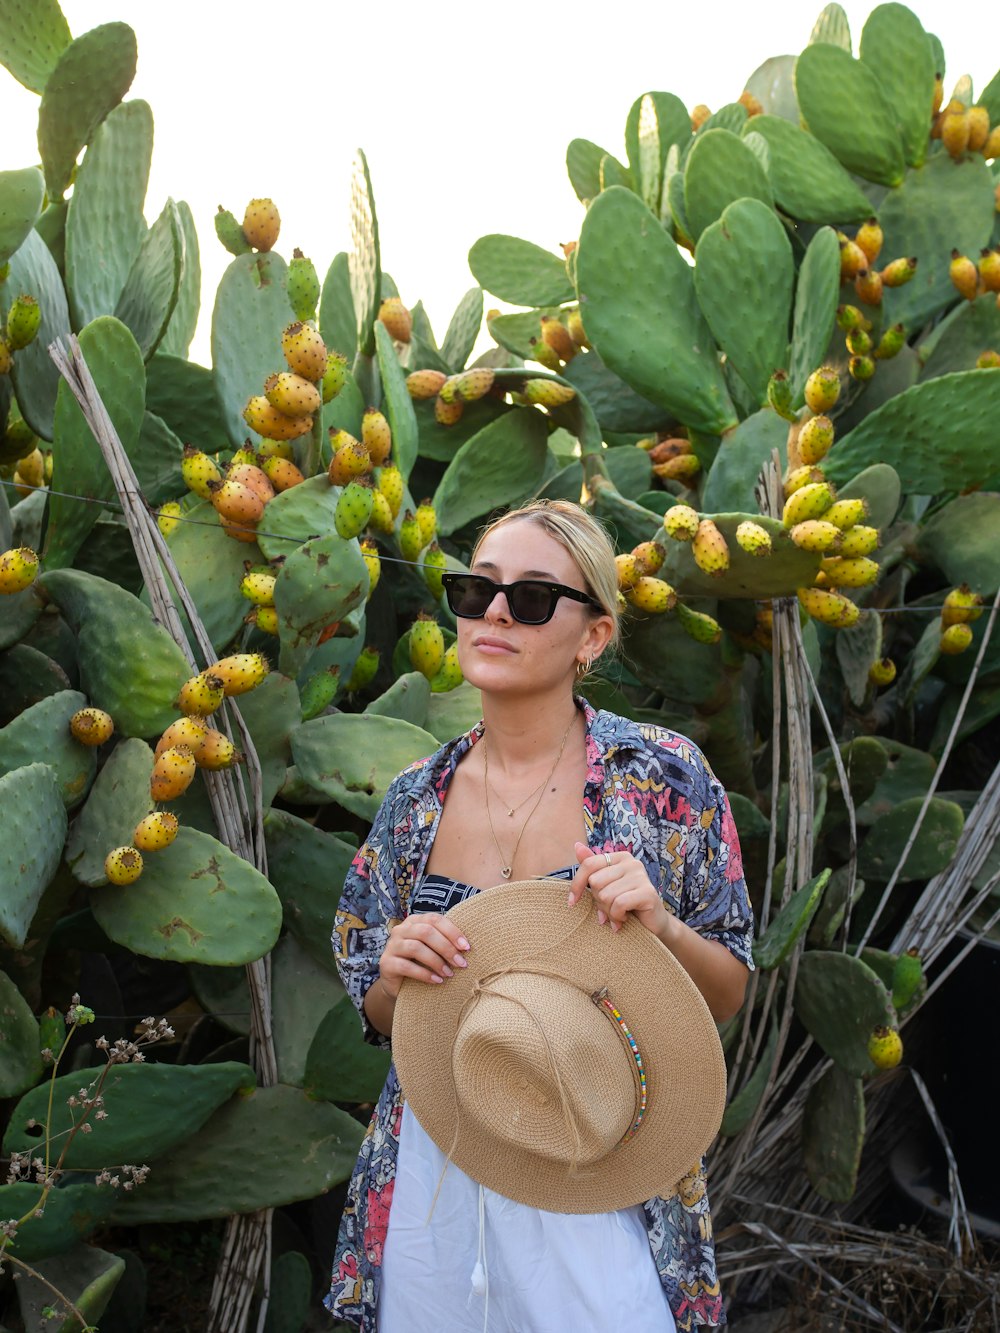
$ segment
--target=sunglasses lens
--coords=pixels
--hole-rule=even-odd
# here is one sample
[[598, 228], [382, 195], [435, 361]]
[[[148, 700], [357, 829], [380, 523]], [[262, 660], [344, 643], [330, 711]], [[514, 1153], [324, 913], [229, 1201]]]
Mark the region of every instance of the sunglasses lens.
[[495, 587], [490, 580], [474, 576], [466, 576], [448, 580], [446, 587], [449, 604], [454, 614], [465, 617], [476, 618], [483, 615], [495, 595]]
[[551, 615], [553, 604], [553, 597], [548, 585], [526, 581], [514, 584], [510, 596], [509, 604], [514, 617], [523, 623], [533, 624], [545, 622]]

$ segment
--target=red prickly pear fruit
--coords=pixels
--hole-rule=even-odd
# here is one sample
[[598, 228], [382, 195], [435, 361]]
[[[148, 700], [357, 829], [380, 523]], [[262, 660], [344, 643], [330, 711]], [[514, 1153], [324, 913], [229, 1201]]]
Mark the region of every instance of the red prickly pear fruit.
[[264, 512], [264, 502], [256, 490], [239, 482], [226, 480], [222, 483], [210, 483], [211, 503], [222, 518], [241, 525], [251, 525], [257, 523]]
[[448, 692], [461, 684], [464, 678], [459, 661], [457, 641], [447, 648], [443, 657], [442, 666], [430, 682], [430, 686], [433, 693]]
[[439, 424], [446, 426], [455, 424], [462, 416], [464, 409], [464, 402], [460, 399], [453, 402], [447, 402], [439, 393], [435, 400], [435, 418]]
[[195, 757], [198, 767], [213, 771], [221, 771], [243, 761], [243, 756], [236, 748], [231, 740], [220, 731], [213, 729], [208, 729], [204, 740]]
[[744, 552], [756, 556], [768, 556], [772, 550], [772, 541], [769, 532], [759, 524], [751, 520], [744, 520], [737, 527], [735, 535], [737, 543]]
[[383, 413], [374, 407], [369, 407], [365, 412], [362, 419], [362, 440], [369, 452], [373, 466], [380, 466], [387, 461], [391, 453], [392, 437], [390, 425]]
[[941, 120], [941, 140], [950, 155], [956, 160], [960, 159], [965, 153], [969, 147], [970, 125], [968, 112], [964, 108], [960, 111], [946, 112]]
[[207, 731], [207, 725], [200, 716], [192, 715], [183, 717], [170, 724], [162, 734], [154, 750], [154, 759], [158, 759], [164, 750], [181, 745], [188, 747], [195, 756]]
[[394, 341], [406, 344], [410, 342], [412, 331], [412, 316], [399, 297], [388, 297], [381, 302], [377, 317], [387, 330]]
[[340, 393], [347, 381], [348, 375], [347, 358], [334, 351], [329, 351], [327, 358], [327, 364], [320, 384], [322, 402], [326, 404], [334, 400]]
[[845, 341], [848, 352], [852, 355], [867, 355], [872, 351], [873, 343], [871, 336], [867, 331], [859, 328], [850, 331], [846, 336]]
[[681, 504], [674, 504], [664, 513], [663, 526], [666, 534], [674, 540], [683, 541], [691, 541], [696, 534], [700, 518], [698, 513], [692, 506]]
[[873, 265], [877, 259], [883, 245], [883, 231], [876, 217], [872, 215], [859, 227], [854, 239], [856, 244], [863, 252], [867, 261], [866, 267]]
[[300, 249], [295, 248], [288, 267], [286, 288], [292, 311], [300, 321], [315, 319], [317, 307], [321, 293], [321, 287], [317, 272], [311, 260], [304, 256]]
[[412, 510], [406, 509], [400, 524], [398, 537], [402, 556], [405, 560], [416, 563], [423, 548], [420, 527]]
[[712, 113], [709, 107], [705, 104], [696, 104], [692, 109], [690, 115], [692, 132], [697, 132], [704, 123], [710, 119]]
[[792, 393], [791, 384], [787, 372], [783, 369], [778, 369], [770, 376], [767, 387], [767, 401], [770, 407], [780, 416], [787, 420], [795, 420], [795, 414], [792, 408]]
[[254, 463], [231, 463], [227, 470], [225, 480], [229, 482], [235, 482], [248, 487], [256, 493], [264, 504], [274, 497], [275, 490], [265, 472]]
[[261, 466], [264, 473], [270, 482], [276, 493], [280, 493], [294, 486], [302, 483], [305, 479], [304, 475], [292, 461], [280, 457], [272, 456], [263, 458]]
[[988, 349], [980, 353], [977, 358], [975, 365], [977, 369], [993, 369], [1000, 368], [1000, 353], [993, 349]]
[[813, 465], [820, 462], [830, 450], [834, 441], [834, 429], [832, 421], [826, 415], [818, 415], [808, 419], [803, 423], [798, 434], [797, 445], [802, 464]]
[[168, 811], [157, 811], [148, 815], [137, 824], [133, 833], [133, 846], [141, 851], [150, 852], [164, 849], [174, 841], [179, 827], [177, 816]]
[[873, 1065], [880, 1070], [888, 1070], [900, 1065], [903, 1053], [903, 1044], [898, 1030], [879, 1024], [873, 1030], [868, 1040], [867, 1051]]
[[562, 362], [569, 362], [576, 354], [578, 349], [569, 332], [557, 317], [551, 316], [542, 316], [540, 321], [541, 335], [544, 342]]
[[322, 395], [314, 383], [292, 372], [281, 372], [269, 376], [264, 384], [264, 394], [270, 404], [284, 416], [294, 418], [312, 414], [319, 410], [322, 404]]
[[372, 645], [364, 647], [355, 662], [351, 675], [345, 686], [345, 691], [352, 694], [361, 691], [370, 684], [378, 669], [380, 658], [380, 651]]
[[969, 108], [967, 115], [969, 130], [967, 147], [969, 151], [978, 152], [982, 150], [988, 141], [990, 132], [990, 117], [988, 109], [981, 105], [974, 105]]
[[39, 572], [39, 557], [31, 548], [25, 546], [17, 548], [12, 548], [0, 554], [0, 595], [11, 595], [22, 591], [31, 585]]
[[567, 318], [567, 329], [574, 343], [578, 348], [589, 349], [591, 345], [586, 335], [580, 310], [576, 308], [569, 311]]
[[526, 381], [523, 389], [523, 393], [530, 403], [550, 408], [562, 406], [576, 398], [576, 390], [572, 386], [559, 383], [555, 381], [538, 378], [534, 378]]
[[885, 657], [873, 663], [869, 668], [868, 677], [870, 683], [877, 687], [884, 687], [889, 685], [896, 679], [897, 667], [891, 658]]
[[954, 624], [974, 622], [983, 614], [983, 599], [978, 593], [974, 593], [966, 582], [956, 588], [951, 589], [945, 598], [942, 610], [942, 623], [946, 628]]
[[156, 803], [174, 799], [183, 794], [190, 785], [196, 772], [196, 765], [194, 757], [189, 747], [182, 745], [165, 749], [155, 761], [151, 777], [150, 788], [151, 797]]
[[893, 288], [903, 286], [913, 278], [916, 272], [918, 261], [916, 257], [904, 257], [892, 261], [881, 270], [881, 279], [884, 287]]
[[422, 546], [426, 546], [434, 539], [437, 529], [436, 511], [430, 499], [424, 499], [417, 509], [415, 515], [420, 531]]
[[664, 563], [666, 551], [662, 544], [656, 541], [648, 541], [639, 544], [631, 551], [638, 577], [652, 576], [657, 574]]
[[832, 366], [824, 365], [813, 371], [807, 379], [804, 391], [805, 402], [811, 412], [818, 415], [824, 414], [830, 411], [838, 400], [841, 387], [839, 374]]
[[873, 377], [875, 369], [875, 363], [873, 357], [861, 355], [863, 356], [852, 356], [848, 363], [848, 370], [851, 377], [860, 382], [865, 382]]
[[963, 652], [971, 645], [973, 633], [969, 625], [965, 623], [955, 623], [943, 629], [940, 640], [940, 651], [946, 655], [957, 655]]
[[905, 329], [901, 323], [897, 323], [885, 330], [872, 353], [875, 359], [882, 360], [890, 359], [898, 355], [905, 343]]
[[387, 502], [391, 518], [394, 522], [401, 508], [405, 487], [404, 480], [401, 471], [393, 464], [387, 464], [379, 469], [377, 481], [377, 488]]
[[677, 593], [670, 584], [655, 576], [648, 575], [640, 577], [628, 588], [623, 591], [627, 601], [638, 609], [650, 614], [662, 614], [672, 609], [677, 603]]
[[865, 304], [872, 306], [880, 306], [882, 302], [883, 290], [883, 284], [881, 275], [878, 271], [866, 268], [858, 272], [854, 280], [854, 288], [859, 299]]
[[220, 707], [224, 697], [224, 684], [222, 678], [206, 670], [188, 679], [181, 688], [174, 705], [187, 716], [205, 717]]
[[676, 607], [678, 620], [681, 626], [688, 635], [697, 642], [709, 645], [719, 642], [722, 635], [722, 629], [718, 622], [711, 616], [706, 613], [697, 612], [689, 608], [682, 602], [678, 601]]
[[248, 568], [241, 581], [240, 588], [242, 596], [257, 606], [274, 606], [274, 589], [277, 575], [252, 568]]
[[377, 546], [371, 539], [363, 539], [360, 543], [360, 550], [366, 565], [369, 577], [369, 583], [368, 598], [374, 592], [380, 578], [381, 564]]
[[555, 372], [561, 369], [560, 358], [553, 348], [542, 338], [533, 337], [529, 340], [531, 347], [531, 358], [549, 370]]
[[951, 261], [949, 267], [949, 276], [953, 284], [963, 298], [969, 301], [974, 301], [979, 293], [979, 272], [975, 263], [968, 257], [960, 253], [957, 249], [952, 249], [951, 254]]
[[236, 256], [250, 252], [252, 248], [235, 216], [220, 204], [214, 219], [215, 230], [218, 238], [228, 252]]
[[264, 395], [253, 395], [248, 401], [243, 411], [243, 419], [251, 430], [266, 438], [276, 440], [289, 440], [297, 438], [309, 432], [313, 425], [313, 416], [288, 417], [273, 406]]
[[261, 252], [270, 251], [276, 243], [280, 228], [280, 218], [277, 208], [270, 198], [251, 199], [246, 209], [242, 225], [243, 234], [251, 246]]
[[342, 539], [349, 540], [359, 535], [369, 522], [373, 509], [375, 492], [366, 480], [353, 479], [344, 487], [337, 501], [334, 517], [335, 530]]
[[373, 503], [368, 525], [376, 531], [389, 535], [394, 531], [395, 517], [392, 512], [390, 502], [381, 490], [375, 489], [372, 494]]
[[858, 605], [846, 596], [832, 589], [814, 588], [798, 588], [797, 595], [800, 603], [806, 612], [816, 620], [833, 628], [848, 628], [857, 622], [861, 611]]
[[80, 743], [89, 747], [96, 747], [106, 742], [113, 734], [115, 726], [112, 716], [104, 710], [91, 707], [76, 711], [70, 719], [69, 724], [71, 735]]
[[371, 458], [368, 450], [363, 443], [348, 436], [345, 441], [336, 448], [328, 468], [328, 477], [331, 484], [345, 486], [367, 474], [371, 469]]
[[744, 89], [738, 100], [741, 105], [747, 110], [748, 118], [763, 114], [764, 109], [762, 104], [749, 89]]
[[721, 576], [728, 570], [730, 562], [730, 553], [725, 538], [713, 520], [709, 519], [702, 519], [692, 542], [692, 552], [696, 565], [706, 573], [715, 577]]
[[411, 665], [430, 681], [435, 676], [442, 666], [445, 650], [444, 638], [440, 627], [434, 618], [420, 613], [411, 627], [409, 634], [409, 654]]
[[484, 397], [492, 389], [495, 378], [495, 370], [485, 367], [478, 367], [461, 373], [458, 379], [458, 395], [464, 402], [474, 402]]
[[319, 332], [309, 324], [301, 321], [296, 321], [286, 327], [282, 335], [282, 350], [290, 370], [313, 382], [321, 380], [327, 368], [328, 351]]
[[41, 310], [37, 301], [33, 296], [21, 294], [14, 299], [8, 311], [6, 326], [6, 343], [14, 353], [29, 345], [37, 335], [41, 322]]
[[418, 401], [429, 400], [436, 397], [448, 377], [442, 372], [430, 369], [413, 371], [406, 379], [406, 385], [411, 398]]
[[863, 249], [853, 241], [841, 233], [839, 237], [840, 243], [840, 273], [842, 282], [846, 282], [855, 278], [859, 272], [869, 269], [869, 262]]
[[266, 678], [270, 671], [270, 665], [267, 658], [261, 652], [250, 654], [237, 654], [218, 660], [207, 668], [208, 672], [223, 679], [224, 694], [228, 697], [241, 695], [254, 689]]
[[1000, 250], [985, 247], [981, 252], [978, 268], [980, 280], [984, 291], [995, 292], [1000, 291]]
[[623, 592], [634, 586], [641, 576], [637, 564], [634, 553], [620, 553], [615, 556], [618, 589]]
[[105, 874], [109, 882], [117, 886], [125, 886], [135, 882], [141, 876], [143, 869], [143, 861], [140, 853], [134, 846], [124, 846], [116, 848], [107, 854], [104, 865]]
[[425, 583], [435, 598], [440, 599], [443, 592], [443, 585], [442, 576], [447, 567], [447, 560], [445, 554], [435, 541], [423, 554], [423, 572]]
[[213, 459], [193, 446], [185, 444], [181, 464], [182, 477], [189, 490], [203, 499], [211, 499], [210, 482], [222, 482], [222, 474]]
[[842, 538], [838, 553], [843, 557], [852, 558], [869, 555], [879, 547], [879, 533], [877, 528], [860, 524], [856, 524], [846, 529], [841, 529]]

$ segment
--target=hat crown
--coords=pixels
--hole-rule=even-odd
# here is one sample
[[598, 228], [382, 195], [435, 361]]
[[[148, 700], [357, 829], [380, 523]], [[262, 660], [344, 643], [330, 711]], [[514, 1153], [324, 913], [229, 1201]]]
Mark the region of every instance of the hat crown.
[[626, 1136], [636, 1113], [636, 1096], [631, 1057], [613, 1023], [584, 990], [564, 977], [514, 970], [483, 978], [476, 986], [457, 1030], [453, 1055], [456, 1092], [463, 1112], [503, 1143], [519, 1149], [529, 1140], [536, 1154], [571, 1171], [601, 1161]]

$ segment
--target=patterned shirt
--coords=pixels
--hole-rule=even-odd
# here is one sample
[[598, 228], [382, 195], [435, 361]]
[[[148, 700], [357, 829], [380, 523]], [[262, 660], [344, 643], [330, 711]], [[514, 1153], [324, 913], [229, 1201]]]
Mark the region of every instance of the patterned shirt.
[[[725, 792], [695, 744], [671, 730], [597, 710], [578, 698], [585, 715], [587, 771], [583, 802], [587, 844], [596, 852], [625, 850], [641, 861], [669, 910], [706, 938], [719, 941], [751, 969], [752, 914], [744, 880], [738, 838]], [[365, 1039], [384, 1048], [391, 1044], [368, 1023], [363, 1006], [364, 995], [375, 980], [391, 923], [408, 915], [412, 890], [424, 875], [449, 783], [459, 763], [483, 734], [483, 723], [402, 772], [390, 785], [367, 839], [355, 857], [341, 896], [333, 934], [334, 951], [342, 980], [361, 1016]], [[327, 1309], [367, 1333], [375, 1333], [378, 1285], [394, 1184], [403, 1101], [395, 1069], [391, 1067], [352, 1174], [340, 1227]], [[704, 1161], [695, 1163], [672, 1198], [654, 1198], [643, 1204], [651, 1249], [679, 1333], [726, 1322], [717, 1276]]]

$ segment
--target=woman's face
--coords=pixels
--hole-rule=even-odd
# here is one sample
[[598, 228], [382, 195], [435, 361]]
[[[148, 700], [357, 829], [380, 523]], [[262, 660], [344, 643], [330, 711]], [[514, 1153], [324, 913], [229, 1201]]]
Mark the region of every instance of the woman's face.
[[[480, 619], [459, 618], [457, 624], [459, 657], [464, 677], [481, 690], [513, 693], [535, 692], [572, 682], [578, 663], [599, 655], [609, 641], [613, 629], [611, 616], [596, 614], [590, 606], [560, 597], [551, 620], [541, 625], [525, 625], [513, 619], [504, 594], [498, 592]], [[504, 584], [527, 578], [552, 581], [586, 592], [585, 581], [571, 554], [536, 523], [528, 519], [507, 523], [484, 538], [470, 571]]]

